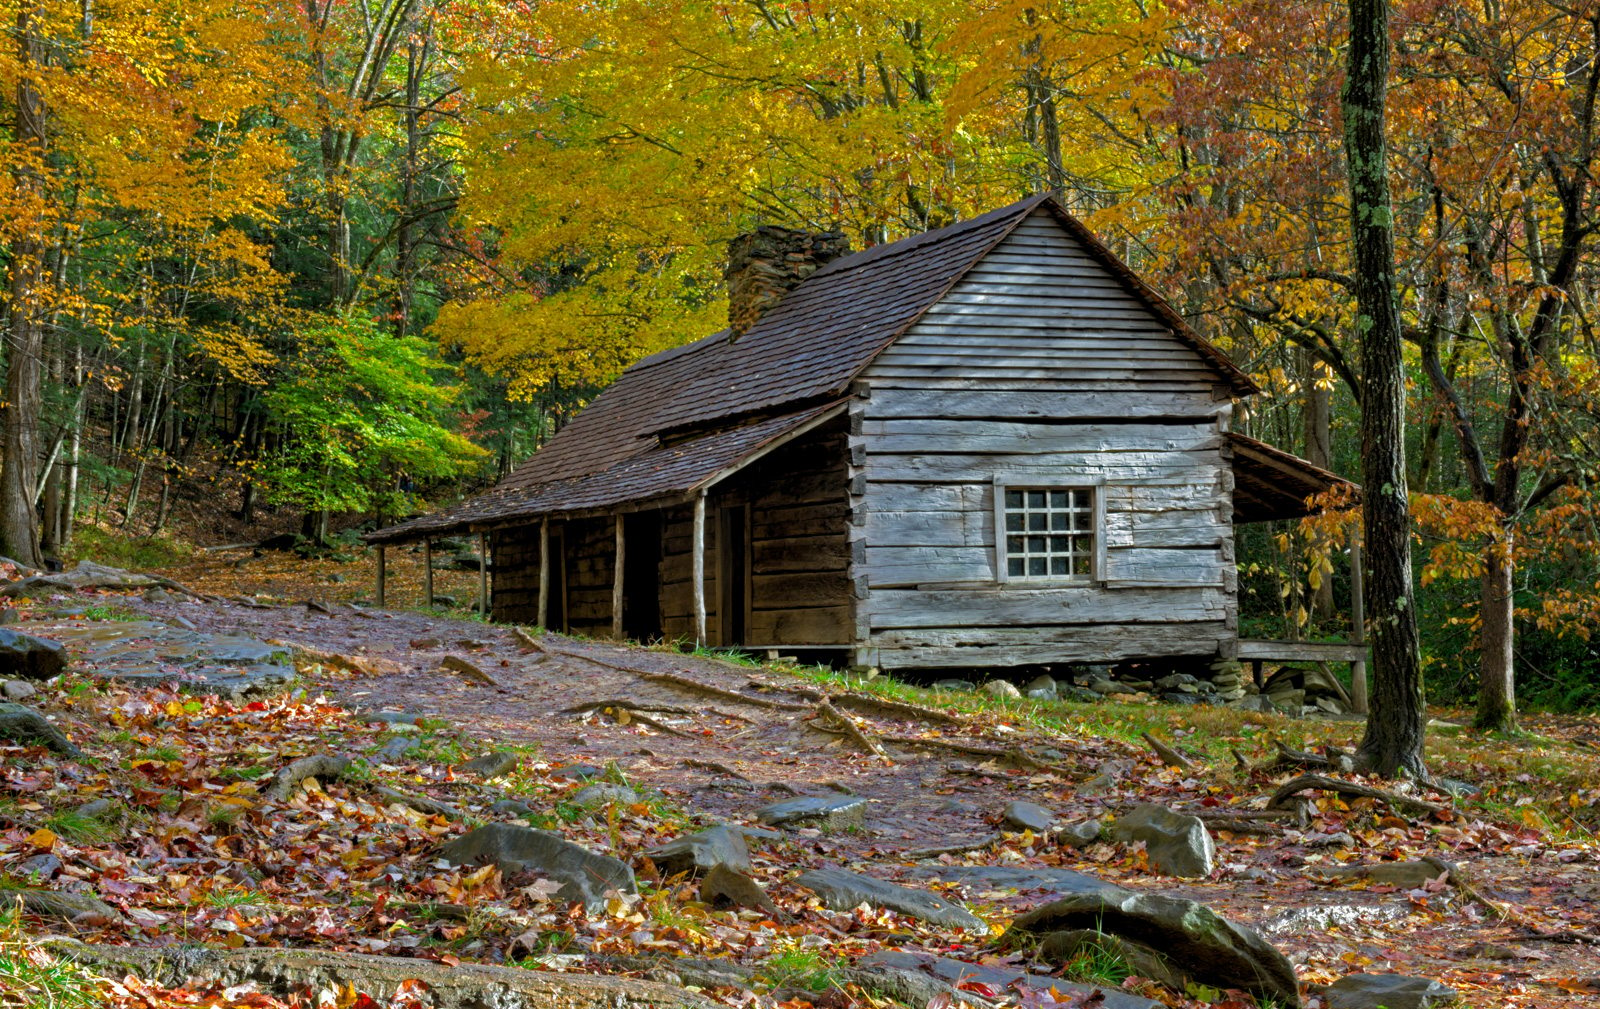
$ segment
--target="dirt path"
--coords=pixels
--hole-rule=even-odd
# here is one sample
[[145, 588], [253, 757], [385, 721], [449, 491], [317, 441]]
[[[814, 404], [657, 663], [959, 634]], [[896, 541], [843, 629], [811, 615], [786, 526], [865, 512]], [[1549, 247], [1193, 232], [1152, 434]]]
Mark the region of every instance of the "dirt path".
[[[1075, 869], [1128, 886], [1199, 899], [1230, 918], [1256, 926], [1295, 961], [1304, 980], [1322, 983], [1355, 971], [1390, 971], [1439, 978], [1461, 990], [1474, 1006], [1593, 1005], [1588, 979], [1600, 974], [1600, 960], [1588, 946], [1537, 941], [1448, 890], [1436, 893], [1315, 881], [1308, 870], [1322, 864], [1435, 854], [1463, 864], [1492, 896], [1567, 927], [1599, 931], [1600, 876], [1592, 853], [1556, 849], [1477, 822], [1407, 824], [1380, 810], [1355, 816], [1330, 803], [1325, 816], [1296, 838], [1217, 834], [1218, 870], [1210, 879], [1180, 881], [1150, 873], [1140, 853], [1103, 843], [1080, 850], [1012, 836], [994, 849], [913, 864], [907, 852], [983, 838], [996, 832], [1000, 808], [1015, 798], [1046, 805], [1068, 823], [1103, 816], [1142, 801], [1184, 804], [1229, 802], [1201, 773], [1190, 778], [1117, 741], [1037, 737], [1000, 719], [945, 724], [882, 713], [864, 715], [861, 724], [874, 735], [921, 736], [1016, 751], [1020, 742], [1054, 770], [1018, 766], [952, 751], [890, 746], [888, 762], [861, 751], [856, 742], [810, 727], [816, 696], [811, 685], [785, 675], [703, 658], [552, 637], [530, 650], [503, 627], [403, 612], [371, 613], [336, 605], [331, 616], [298, 605], [264, 608], [131, 601], [134, 607], [161, 618], [183, 617], [205, 631], [254, 635], [397, 664], [382, 676], [332, 674], [317, 684], [351, 709], [406, 712], [447, 721], [485, 749], [500, 741], [537, 744], [546, 760], [619, 766], [632, 783], [656, 790], [707, 822], [751, 822], [759, 806], [796, 795], [856, 794], [871, 801], [864, 830], [838, 833], [799, 832], [791, 848], [795, 868], [836, 863], [911, 883], [954, 863], [989, 864], [1029, 870]], [[1037, 906], [1042, 897], [974, 881], [956, 893], [993, 910]], [[596, 712], [572, 713], [574, 705], [619, 700], [646, 710], [676, 733]], [[465, 656], [496, 679], [499, 689], [475, 684], [439, 668], [446, 654]], [[649, 678], [653, 674], [671, 674], [746, 697], [736, 700]], [[1107, 766], [1127, 772], [1107, 787], [1083, 787]]]

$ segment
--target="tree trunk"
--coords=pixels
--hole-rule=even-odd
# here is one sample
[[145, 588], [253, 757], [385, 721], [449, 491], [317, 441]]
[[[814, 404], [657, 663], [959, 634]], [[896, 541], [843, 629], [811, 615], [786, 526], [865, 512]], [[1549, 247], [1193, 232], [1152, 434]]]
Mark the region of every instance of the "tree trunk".
[[1513, 658], [1514, 578], [1515, 570], [1512, 533], [1508, 527], [1503, 539], [1488, 544], [1485, 549], [1480, 602], [1480, 673], [1479, 696], [1475, 724], [1482, 729], [1515, 732], [1517, 728]]
[[[0, 450], [4, 450], [0, 474], [0, 553], [30, 566], [42, 567], [35, 510], [44, 333], [40, 290], [44, 284], [44, 242], [31, 236], [11, 245], [9, 283], [10, 311], [4, 409], [0, 413]], [[16, 189], [26, 197], [43, 198], [46, 142], [46, 109], [29, 69], [42, 61], [42, 48], [27, 7], [18, 12], [16, 25], [22, 73], [16, 88], [15, 141], [23, 166], [15, 174]]]
[[1359, 338], [1363, 386], [1361, 423], [1364, 495], [1363, 506], [1373, 669], [1371, 712], [1359, 751], [1361, 762], [1381, 775], [1427, 776], [1423, 755], [1425, 715], [1410, 554], [1411, 536], [1404, 437], [1406, 392], [1400, 321], [1395, 297], [1392, 208], [1386, 168], [1385, 108], [1389, 63], [1388, 0], [1349, 0], [1348, 73], [1342, 97]]

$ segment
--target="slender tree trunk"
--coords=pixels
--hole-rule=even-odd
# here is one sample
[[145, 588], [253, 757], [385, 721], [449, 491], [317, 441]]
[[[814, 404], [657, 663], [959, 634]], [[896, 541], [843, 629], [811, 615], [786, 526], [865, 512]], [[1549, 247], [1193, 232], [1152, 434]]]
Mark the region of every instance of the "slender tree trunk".
[[1363, 504], [1373, 675], [1371, 710], [1358, 754], [1365, 765], [1383, 776], [1428, 776], [1423, 757], [1425, 715], [1410, 554], [1411, 527], [1405, 459], [1405, 380], [1400, 321], [1395, 297], [1392, 206], [1386, 168], [1385, 106], [1389, 69], [1388, 0], [1349, 0], [1350, 30], [1347, 77], [1343, 94], [1344, 132], [1350, 192], [1351, 231], [1363, 383], [1361, 427], [1364, 495]]
[[1513, 657], [1514, 573], [1512, 532], [1508, 527], [1502, 540], [1488, 544], [1485, 550], [1480, 603], [1480, 678], [1476, 725], [1481, 728], [1514, 732], [1517, 727]]
[[83, 356], [81, 347], [75, 350], [73, 373], [75, 383], [81, 387], [71, 420], [69, 453], [66, 461], [64, 477], [65, 487], [61, 503], [59, 546], [62, 553], [70, 546], [73, 535], [78, 499], [82, 431], [85, 420], [87, 393], [81, 388], [84, 381]]
[[[4, 409], [0, 411], [0, 540], [0, 553], [33, 567], [42, 566], [35, 509], [44, 332], [40, 301], [45, 278], [44, 243], [36, 237], [16, 240], [10, 248], [9, 298], [10, 305]], [[30, 70], [42, 61], [42, 47], [34, 29], [31, 11], [25, 6], [17, 15], [16, 29], [23, 71], [16, 87], [14, 137], [24, 164], [14, 177], [20, 193], [43, 199], [46, 144], [46, 109]]]

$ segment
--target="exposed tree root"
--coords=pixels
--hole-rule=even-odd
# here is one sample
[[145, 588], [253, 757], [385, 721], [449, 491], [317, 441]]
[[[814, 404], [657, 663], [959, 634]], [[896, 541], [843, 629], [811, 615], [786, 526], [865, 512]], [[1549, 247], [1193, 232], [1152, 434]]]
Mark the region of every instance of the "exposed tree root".
[[129, 974], [170, 987], [197, 980], [224, 987], [253, 982], [270, 992], [286, 995], [305, 989], [361, 992], [386, 1004], [409, 982], [421, 981], [433, 1009], [545, 1009], [554, 1005], [567, 1009], [712, 1009], [713, 1003], [694, 993], [653, 982], [597, 975], [567, 974], [467, 963], [454, 966], [436, 961], [312, 950], [269, 948], [231, 950], [176, 946], [149, 949], [56, 941], [47, 944], [51, 953], [115, 976]]
[[299, 785], [308, 778], [331, 779], [340, 777], [350, 767], [351, 759], [345, 756], [321, 754], [299, 758], [279, 770], [263, 789], [262, 794], [267, 798], [277, 801], [287, 800]]
[[884, 735], [879, 738], [882, 742], [905, 747], [935, 749], [974, 755], [1007, 762], [1025, 769], [1039, 770], [1071, 777], [1073, 772], [1058, 765], [1039, 760], [1021, 749], [1012, 749], [969, 743], [958, 742], [946, 739], [891, 735]]
[[473, 663], [459, 656], [453, 655], [446, 655], [441, 661], [441, 667], [456, 673], [469, 682], [502, 690], [504, 689], [495, 678]]
[[742, 781], [751, 781], [751, 779], [730, 767], [721, 763], [695, 758], [683, 758], [680, 762], [683, 766], [710, 771]]
[[844, 734], [850, 738], [865, 751], [881, 759], [887, 763], [893, 763], [892, 759], [879, 742], [865, 732], [850, 718], [838, 710], [827, 698], [818, 702], [816, 709], [817, 717], [827, 717], [841, 726]]
[[538, 652], [545, 652], [545, 645], [532, 635], [521, 627], [513, 626], [511, 630], [513, 636], [520, 645]]
[[653, 712], [671, 714], [695, 714], [694, 710], [685, 707], [647, 702], [641, 702], [628, 699], [608, 699], [585, 702], [562, 709], [561, 714], [578, 714], [608, 708], [623, 708], [633, 713], [642, 712]]
[[1269, 809], [1283, 808], [1289, 799], [1301, 792], [1311, 789], [1330, 791], [1347, 796], [1371, 798], [1385, 802], [1397, 810], [1409, 810], [1427, 813], [1438, 813], [1448, 808], [1444, 805], [1386, 790], [1316, 774], [1307, 774], [1291, 779], [1276, 790], [1267, 803]]
[[1186, 772], [1195, 771], [1195, 764], [1172, 746], [1162, 741], [1149, 732], [1144, 732], [1141, 737], [1167, 766], [1175, 767]]
[[404, 806], [426, 815], [436, 815], [451, 819], [461, 819], [465, 816], [460, 809], [452, 805], [423, 796], [412, 795], [386, 786], [379, 785], [374, 788], [375, 793], [390, 803]]
[[937, 857], [943, 855], [963, 854], [984, 849], [1002, 840], [1002, 835], [997, 833], [971, 841], [945, 846], [908, 850], [899, 854], [900, 858], [914, 860]]
[[315, 663], [325, 667], [374, 676], [406, 673], [412, 671], [407, 667], [395, 661], [367, 656], [356, 656], [332, 652], [299, 643], [282, 640], [270, 639], [267, 643], [291, 649], [297, 664]]

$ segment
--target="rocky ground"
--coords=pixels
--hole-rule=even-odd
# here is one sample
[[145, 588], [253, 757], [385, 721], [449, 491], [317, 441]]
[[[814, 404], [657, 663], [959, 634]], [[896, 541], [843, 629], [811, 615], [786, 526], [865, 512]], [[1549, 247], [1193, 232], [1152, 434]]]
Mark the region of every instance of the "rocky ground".
[[[66, 647], [15, 651], [7, 693], [30, 707], [7, 711], [0, 865], [23, 904], [26, 933], [65, 929], [94, 944], [71, 954], [104, 966], [107, 948], [199, 943], [238, 955], [209, 980], [316, 984], [356, 976], [399, 1006], [428, 984], [440, 1006], [450, 985], [428, 971], [479, 963], [553, 970], [574, 986], [601, 974], [664, 982], [628, 990], [633, 1004], [939, 1004], [1408, 1007], [1445, 1004], [1450, 991], [1472, 1006], [1578, 1006], [1600, 997], [1593, 790], [1537, 799], [1541, 764], [1596, 767], [1583, 725], [1563, 727], [1572, 744], [1475, 746], [1453, 733], [1436, 738], [1436, 770], [1485, 787], [1477, 797], [1403, 788], [1340, 774], [1336, 751], [1359, 727], [1214, 706], [1043, 700], [846, 681], [815, 670], [750, 667], [711, 657], [555, 637], [418, 612], [376, 612], [333, 601], [198, 598], [174, 587], [118, 585], [100, 591], [42, 584], [6, 613], [17, 630]], [[260, 965], [279, 947], [372, 960]], [[617, 994], [591, 986], [575, 1004]]]

